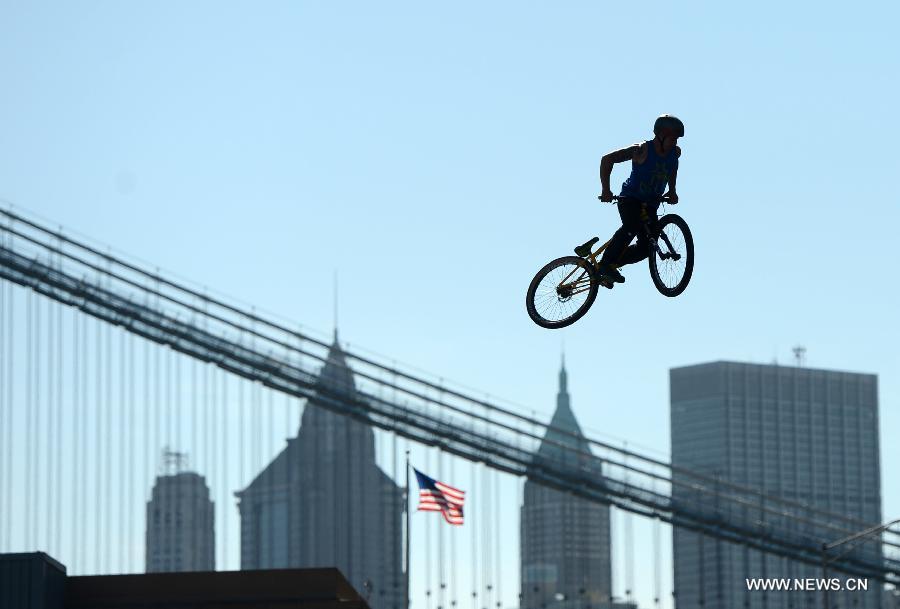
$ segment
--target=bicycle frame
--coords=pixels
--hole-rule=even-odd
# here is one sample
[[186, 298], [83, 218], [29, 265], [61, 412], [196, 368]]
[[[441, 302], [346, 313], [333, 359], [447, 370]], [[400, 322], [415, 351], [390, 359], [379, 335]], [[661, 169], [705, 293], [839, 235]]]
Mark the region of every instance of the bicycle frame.
[[[666, 259], [678, 256], [667, 235], [663, 231], [656, 234], [650, 229], [649, 225], [645, 225], [644, 229], [647, 233], [648, 241], [651, 247], [662, 259]], [[597, 266], [599, 257], [608, 247], [612, 239], [611, 238], [584, 258], [590, 261], [593, 266]], [[589, 289], [589, 279], [578, 278], [570, 285], [574, 288], [570, 295], [574, 295]], [[566, 285], [579, 269], [575, 268], [559, 283], [560, 287]], [[666, 244], [668, 251], [664, 252], [659, 244], [659, 238]], [[621, 268], [622, 264], [613, 264], [612, 266], [616, 268]], [[587, 286], [582, 285], [587, 280]]]
[[[667, 235], [661, 231], [656, 235], [650, 227], [651, 223], [647, 222], [643, 227], [647, 237], [651, 248], [663, 259], [679, 256], [672, 245]], [[612, 239], [611, 238], [585, 257], [595, 268], [598, 264], [598, 260], [601, 255], [608, 247]], [[590, 283], [589, 279], [578, 278], [569, 286], [574, 289], [569, 295], [574, 295], [589, 289]], [[559, 282], [558, 290], [567, 285], [569, 281], [578, 270], [574, 269], [564, 278]], [[664, 252], [660, 246], [658, 241], [659, 237], [663, 240], [668, 248], [668, 252]], [[624, 265], [615, 263], [612, 266], [616, 268], [620, 268]], [[586, 280], [588, 285], [582, 285]], [[665, 203], [664, 199], [659, 203]]]

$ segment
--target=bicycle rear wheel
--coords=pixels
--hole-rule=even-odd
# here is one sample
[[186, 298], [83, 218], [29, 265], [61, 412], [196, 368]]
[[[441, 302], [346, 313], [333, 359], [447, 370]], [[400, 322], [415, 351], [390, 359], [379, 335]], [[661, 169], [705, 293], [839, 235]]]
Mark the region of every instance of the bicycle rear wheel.
[[670, 297], [675, 297], [683, 292], [691, 279], [694, 262], [694, 245], [690, 230], [686, 222], [679, 216], [675, 214], [669, 214], [664, 216], [658, 221], [656, 231], [656, 247], [652, 246], [649, 255], [649, 261], [650, 273], [655, 286], [661, 294]]
[[566, 256], [554, 260], [543, 267], [535, 276], [529, 286], [526, 297], [526, 307], [529, 315], [536, 324], [544, 328], [555, 329], [570, 325], [582, 317], [592, 305], [597, 295], [598, 283], [592, 264], [585, 259], [575, 256]]

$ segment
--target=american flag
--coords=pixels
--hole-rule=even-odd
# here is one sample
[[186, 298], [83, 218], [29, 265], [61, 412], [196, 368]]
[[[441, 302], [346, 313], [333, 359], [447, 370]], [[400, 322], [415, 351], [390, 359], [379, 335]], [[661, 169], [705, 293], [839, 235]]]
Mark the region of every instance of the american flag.
[[418, 510], [427, 511], [438, 511], [442, 513], [445, 520], [452, 525], [463, 525], [463, 505], [465, 498], [465, 493], [441, 482], [435, 480], [413, 468], [420, 488]]

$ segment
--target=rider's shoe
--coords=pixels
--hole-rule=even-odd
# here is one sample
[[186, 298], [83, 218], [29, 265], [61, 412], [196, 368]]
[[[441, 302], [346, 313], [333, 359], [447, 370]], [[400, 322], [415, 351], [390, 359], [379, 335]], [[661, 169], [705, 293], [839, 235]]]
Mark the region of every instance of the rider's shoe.
[[618, 283], [623, 283], [625, 280], [624, 276], [614, 267], [604, 262], [598, 262], [596, 267], [601, 280], [605, 278]]
[[608, 289], [612, 289], [615, 284], [613, 280], [609, 278], [601, 275], [598, 279], [598, 283], [602, 286]]

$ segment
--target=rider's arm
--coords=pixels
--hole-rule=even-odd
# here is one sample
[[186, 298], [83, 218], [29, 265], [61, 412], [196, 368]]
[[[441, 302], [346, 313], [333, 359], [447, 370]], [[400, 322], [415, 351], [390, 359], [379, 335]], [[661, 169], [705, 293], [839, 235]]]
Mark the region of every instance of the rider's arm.
[[676, 184], [678, 167], [678, 163], [677, 159], [680, 158], [681, 152], [680, 147], [676, 146], [676, 162], [673, 170], [668, 178], [668, 190], [667, 197], [671, 203], [678, 203], [678, 197], [676, 189]]
[[639, 153], [642, 144], [635, 144], [631, 146], [610, 152], [602, 157], [600, 165], [600, 178], [602, 189], [601, 199], [608, 201], [612, 201], [612, 193], [610, 189], [610, 180], [612, 169], [614, 164], [627, 161], [634, 160]]

